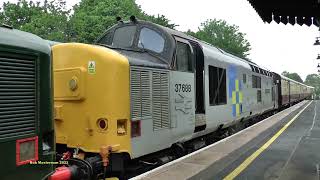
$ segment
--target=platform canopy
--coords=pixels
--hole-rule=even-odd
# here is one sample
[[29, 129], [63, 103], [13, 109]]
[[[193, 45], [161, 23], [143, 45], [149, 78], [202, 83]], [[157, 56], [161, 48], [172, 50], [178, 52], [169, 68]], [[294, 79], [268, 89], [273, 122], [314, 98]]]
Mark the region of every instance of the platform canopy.
[[319, 27], [320, 21], [320, 0], [248, 0], [252, 6], [257, 12], [263, 21], [269, 23], [273, 20], [277, 23], [290, 24], [294, 25], [295, 24], [311, 26], [313, 24]]

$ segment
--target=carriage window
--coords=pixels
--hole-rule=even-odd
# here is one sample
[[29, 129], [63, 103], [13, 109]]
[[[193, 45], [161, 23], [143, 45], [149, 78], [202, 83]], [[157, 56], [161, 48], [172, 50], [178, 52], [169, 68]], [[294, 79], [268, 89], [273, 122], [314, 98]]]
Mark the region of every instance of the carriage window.
[[116, 47], [131, 47], [133, 43], [134, 38], [136, 30], [136, 26], [125, 26], [123, 27], [117, 28], [114, 33], [112, 45]]
[[212, 66], [209, 66], [209, 97], [210, 105], [212, 106], [225, 104], [227, 103], [226, 88], [226, 71], [225, 69]]
[[190, 46], [187, 44], [180, 42], [177, 41], [176, 58], [176, 69], [179, 71], [188, 72], [192, 72], [193, 70], [193, 66], [191, 53]]
[[157, 53], [159, 53], [163, 52], [164, 48], [165, 41], [163, 37], [158, 33], [153, 30], [152, 30], [148, 28], [142, 28], [140, 32], [139, 40], [138, 45], [139, 48], [147, 49], [153, 51]]

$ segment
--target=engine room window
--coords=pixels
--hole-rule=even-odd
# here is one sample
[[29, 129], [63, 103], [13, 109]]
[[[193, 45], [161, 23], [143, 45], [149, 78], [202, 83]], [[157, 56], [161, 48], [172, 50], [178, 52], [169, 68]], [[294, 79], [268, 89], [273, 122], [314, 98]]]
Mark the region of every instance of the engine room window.
[[252, 88], [261, 88], [261, 77], [253, 75], [252, 76]]
[[246, 74], [243, 74], [243, 83], [246, 83]]
[[113, 39], [112, 46], [119, 47], [131, 47], [133, 44], [133, 42], [136, 30], [136, 26], [125, 26], [123, 27], [117, 28], [114, 33]]
[[176, 68], [178, 71], [189, 72], [193, 72], [193, 66], [191, 53], [190, 46], [187, 44], [181, 42], [177, 42], [176, 55]]
[[261, 90], [258, 90], [257, 93], [257, 102], [261, 102], [261, 98], [262, 100], [261, 95]]
[[140, 32], [138, 46], [140, 48], [147, 49], [153, 51], [157, 53], [159, 53], [163, 52], [164, 48], [165, 41], [163, 37], [158, 33], [153, 30], [152, 30], [148, 28], [142, 28]]
[[272, 94], [272, 101], [275, 101], [275, 91], [273, 86], [272, 88], [272, 92], [271, 90]]
[[226, 88], [226, 71], [225, 69], [212, 66], [209, 66], [209, 97], [210, 105], [212, 106], [225, 104], [227, 103]]

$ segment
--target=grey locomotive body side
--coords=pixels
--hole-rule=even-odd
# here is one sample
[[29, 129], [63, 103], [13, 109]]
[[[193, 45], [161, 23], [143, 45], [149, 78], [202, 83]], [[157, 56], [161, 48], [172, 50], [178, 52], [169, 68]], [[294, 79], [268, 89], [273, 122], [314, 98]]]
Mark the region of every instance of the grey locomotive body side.
[[[130, 67], [131, 123], [135, 128], [131, 142], [133, 159], [169, 148], [177, 144], [181, 144], [210, 133], [214, 132], [218, 129], [226, 128], [240, 121], [245, 121], [266, 112], [278, 109], [282, 104], [281, 87], [283, 78], [276, 74], [262, 68], [250, 61], [239, 58], [210, 45], [177, 31], [144, 21], [126, 22], [121, 22], [107, 31], [97, 42], [101, 45], [106, 45], [117, 50], [129, 59]], [[122, 36], [117, 37], [126, 27], [132, 36], [129, 41], [122, 40]], [[295, 101], [301, 100], [300, 96], [295, 96]], [[195, 146], [199, 147], [204, 144], [199, 143]]]

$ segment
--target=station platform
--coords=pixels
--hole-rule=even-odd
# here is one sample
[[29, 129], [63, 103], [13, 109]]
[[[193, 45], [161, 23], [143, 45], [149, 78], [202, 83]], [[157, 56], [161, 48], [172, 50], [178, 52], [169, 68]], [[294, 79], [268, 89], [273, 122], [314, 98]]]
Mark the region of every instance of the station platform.
[[144, 179], [142, 180], [185, 179], [255, 179], [303, 179], [305, 180], [320, 179], [320, 118], [316, 115], [320, 113], [319, 103], [315, 101], [303, 101], [276, 114], [250, 127], [222, 140], [169, 163], [133, 178], [131, 180]]

